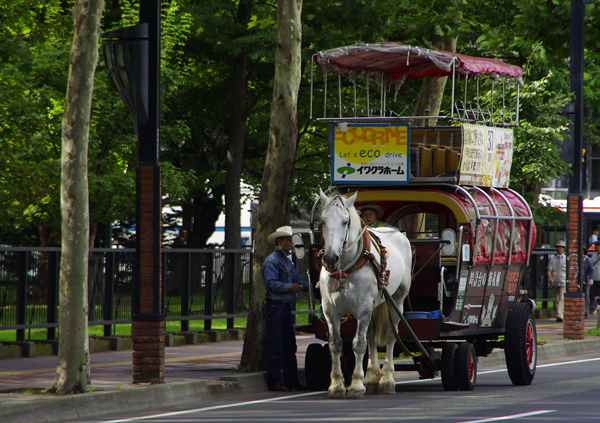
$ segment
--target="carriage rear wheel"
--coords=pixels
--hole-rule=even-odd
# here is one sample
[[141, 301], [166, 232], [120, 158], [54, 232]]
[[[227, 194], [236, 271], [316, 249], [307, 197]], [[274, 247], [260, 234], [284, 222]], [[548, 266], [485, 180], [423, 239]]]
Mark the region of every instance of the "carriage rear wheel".
[[475, 349], [472, 343], [468, 342], [464, 342], [459, 345], [456, 356], [455, 368], [455, 372], [457, 385], [460, 390], [473, 390], [475, 386], [477, 374], [477, 358]]
[[535, 375], [537, 358], [537, 336], [535, 322], [531, 308], [527, 303], [515, 303], [510, 308], [507, 316], [505, 338], [505, 356], [508, 373], [513, 385], [530, 385]]
[[305, 377], [308, 390], [317, 391], [322, 390], [322, 386], [320, 374], [320, 364], [322, 348], [321, 344], [314, 343], [309, 345], [306, 351], [305, 360]]
[[331, 378], [332, 362], [330, 350], [328, 344], [324, 344], [321, 349], [320, 356], [319, 370], [319, 374], [321, 390], [327, 390], [331, 383]]
[[441, 373], [442, 385], [445, 391], [454, 391], [458, 390], [455, 371], [455, 364], [457, 353], [458, 347], [456, 343], [446, 343], [442, 349], [441, 362]]

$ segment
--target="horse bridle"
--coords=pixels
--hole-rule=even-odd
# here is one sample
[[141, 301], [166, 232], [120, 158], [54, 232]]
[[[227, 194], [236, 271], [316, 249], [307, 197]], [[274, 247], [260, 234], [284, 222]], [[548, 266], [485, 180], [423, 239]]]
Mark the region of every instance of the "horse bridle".
[[340, 258], [345, 252], [352, 250], [357, 243], [361, 240], [364, 233], [367, 228], [367, 225], [363, 225], [363, 228], [358, 236], [354, 242], [350, 245], [348, 249], [345, 248], [348, 242], [349, 230], [351, 222], [351, 218], [349, 210], [345, 205], [341, 199], [341, 196], [334, 197], [339, 199], [348, 214], [348, 221], [346, 225], [346, 231], [340, 254]]

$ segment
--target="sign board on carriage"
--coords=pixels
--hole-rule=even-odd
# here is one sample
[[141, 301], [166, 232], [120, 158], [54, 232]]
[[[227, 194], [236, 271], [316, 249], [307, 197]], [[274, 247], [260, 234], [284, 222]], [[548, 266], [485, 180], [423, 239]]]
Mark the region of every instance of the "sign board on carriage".
[[364, 124], [336, 123], [331, 126], [331, 143], [332, 147], [331, 174], [333, 184], [405, 184], [409, 182], [409, 171], [408, 148], [410, 141], [410, 126], [405, 123], [381, 124], [374, 123]]
[[463, 123], [462, 128], [463, 132], [462, 153], [459, 184], [463, 185], [492, 187], [499, 188], [508, 188], [510, 180], [510, 173], [513, 153], [514, 139], [513, 129]]

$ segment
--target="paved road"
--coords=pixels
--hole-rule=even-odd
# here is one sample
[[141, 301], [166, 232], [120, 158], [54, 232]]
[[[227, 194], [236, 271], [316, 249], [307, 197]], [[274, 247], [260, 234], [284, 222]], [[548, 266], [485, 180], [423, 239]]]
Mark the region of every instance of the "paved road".
[[109, 414], [101, 418], [70, 420], [65, 422], [108, 423], [145, 421], [153, 423], [214, 422], [239, 422], [243, 423], [260, 422], [340, 422], [369, 423], [390, 421], [394, 422], [479, 423], [499, 421], [520, 422], [598, 422], [600, 413], [600, 356], [594, 353], [568, 360], [544, 360], [539, 363], [535, 379], [531, 386], [516, 387], [511, 384], [504, 366], [494, 366], [479, 370], [476, 389], [472, 391], [448, 392], [442, 389], [440, 379], [419, 381], [405, 373], [398, 374], [397, 395], [371, 395], [362, 400], [328, 400], [323, 392], [289, 395], [266, 393], [250, 395], [228, 400], [204, 401], [184, 407], [167, 407], [153, 411]]
[[[96, 389], [93, 393], [69, 396], [19, 395], [9, 392], [14, 389], [31, 388], [48, 388], [54, 379], [57, 357], [26, 358], [11, 360], [0, 360], [0, 423], [19, 422], [64, 421], [78, 417], [78, 421], [85, 421], [84, 416], [97, 416], [109, 410], [126, 412], [136, 410], [151, 410], [175, 404], [188, 404], [179, 406], [189, 408], [189, 404], [206, 404], [219, 400], [229, 403], [237, 403], [241, 395], [256, 394], [252, 399], [278, 398], [277, 394], [266, 392], [266, 384], [262, 373], [246, 374], [232, 373], [230, 369], [238, 366], [243, 342], [239, 341], [226, 342], [166, 348], [165, 384], [149, 386], [131, 384], [131, 350], [126, 351], [91, 354], [92, 386]], [[537, 320], [538, 336], [550, 342], [539, 349], [539, 361], [595, 353], [600, 357], [600, 338], [588, 337], [583, 341], [563, 340], [563, 326], [550, 319]], [[304, 366], [304, 355], [307, 345], [318, 341], [311, 335], [297, 336], [299, 368]], [[485, 367], [504, 365], [504, 353], [500, 350], [481, 360]], [[321, 405], [309, 403], [302, 406], [308, 412], [318, 415]], [[398, 380], [413, 379], [417, 376], [415, 372], [401, 372]], [[596, 328], [595, 316], [585, 320], [586, 329]], [[322, 405], [328, 409], [332, 406], [330, 401]], [[435, 383], [441, 389], [439, 378]]]

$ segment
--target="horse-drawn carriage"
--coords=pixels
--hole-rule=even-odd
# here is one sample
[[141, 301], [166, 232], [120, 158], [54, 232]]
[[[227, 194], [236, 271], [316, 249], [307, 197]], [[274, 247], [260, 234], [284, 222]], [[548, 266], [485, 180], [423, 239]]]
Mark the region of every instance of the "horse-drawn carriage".
[[[458, 54], [427, 50], [394, 43], [370, 45], [357, 45], [320, 52], [313, 57], [325, 74], [325, 96], [334, 97], [327, 90], [328, 75], [337, 74], [336, 116], [316, 119], [330, 125], [332, 188], [320, 196], [311, 213], [310, 277], [314, 295], [321, 300], [321, 315], [317, 314], [309, 325], [298, 328], [330, 343], [309, 345], [306, 355], [306, 378], [309, 388], [316, 390], [329, 388], [329, 396], [344, 396], [344, 385], [337, 381], [341, 370], [350, 396], [360, 396], [366, 366], [355, 365], [365, 357], [364, 341], [368, 325], [375, 332], [375, 308], [387, 300], [388, 313], [384, 316], [398, 332], [382, 339], [413, 359], [407, 364], [395, 364], [394, 370], [417, 370], [422, 378], [433, 378], [441, 372], [442, 385], [445, 390], [473, 390], [476, 381], [477, 357], [489, 355], [495, 348], [504, 349], [509, 376], [514, 385], [530, 385], [535, 373], [537, 351], [533, 301], [527, 300], [523, 283], [536, 231], [529, 206], [518, 193], [508, 188], [513, 146], [513, 126], [518, 124], [518, 88], [521, 81], [521, 69], [497, 60], [474, 58]], [[399, 89], [405, 80], [427, 76], [451, 78], [452, 98], [449, 115], [399, 117], [386, 106], [388, 92]], [[375, 207], [386, 227], [371, 229], [358, 222], [357, 208]], [[370, 304], [368, 318], [350, 313], [350, 295], [364, 296]], [[484, 112], [479, 95], [481, 77], [491, 77], [492, 95]], [[504, 93], [513, 87], [516, 113], [507, 112]], [[381, 370], [369, 342], [369, 356], [376, 364], [375, 372], [389, 372], [390, 355]], [[473, 104], [467, 103], [468, 81], [477, 88], [477, 98]], [[462, 79], [465, 101], [455, 101], [454, 90]], [[502, 85], [501, 107], [494, 105], [494, 87]], [[387, 382], [383, 392], [391, 392], [394, 381], [393, 376], [378, 375]], [[357, 88], [362, 84], [367, 101], [357, 102]], [[380, 89], [377, 101], [368, 78], [375, 79]], [[369, 294], [361, 293], [361, 285], [376, 283]], [[354, 99], [353, 107], [342, 106], [342, 97]], [[351, 88], [342, 88], [342, 77], [351, 79]], [[428, 126], [431, 119], [444, 122], [444, 126]], [[373, 113], [372, 102], [377, 102], [380, 109]], [[373, 377], [367, 376], [365, 385], [373, 384]], [[362, 104], [364, 116], [358, 116]]]

